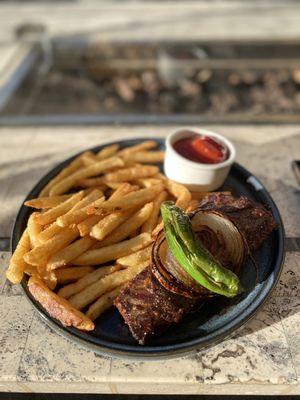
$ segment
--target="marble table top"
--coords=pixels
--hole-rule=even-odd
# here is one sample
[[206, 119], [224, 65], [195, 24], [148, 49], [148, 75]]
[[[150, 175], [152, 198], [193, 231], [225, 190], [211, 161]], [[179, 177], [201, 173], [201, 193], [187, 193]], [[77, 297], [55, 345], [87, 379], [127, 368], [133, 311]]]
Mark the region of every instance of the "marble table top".
[[213, 129], [229, 137], [235, 143], [238, 153], [238, 161], [260, 178], [272, 195], [282, 214], [287, 236], [287, 255], [282, 276], [270, 299], [259, 313], [232, 337], [217, 345], [189, 356], [163, 361], [135, 361], [104, 357], [84, 349], [60, 336], [45, 325], [34, 311], [18, 286], [12, 287], [5, 279], [4, 273], [10, 257], [8, 243], [13, 220], [24, 197], [37, 180], [59, 161], [78, 151], [106, 141], [137, 136], [155, 136], [164, 137], [173, 127], [96, 127], [0, 128], [0, 338], [0, 391], [37, 392], [103, 393], [234, 394], [300, 394], [300, 250], [299, 244], [300, 230], [299, 203], [300, 193], [290, 167], [291, 159], [300, 158], [300, 126], [284, 126], [214, 126]]

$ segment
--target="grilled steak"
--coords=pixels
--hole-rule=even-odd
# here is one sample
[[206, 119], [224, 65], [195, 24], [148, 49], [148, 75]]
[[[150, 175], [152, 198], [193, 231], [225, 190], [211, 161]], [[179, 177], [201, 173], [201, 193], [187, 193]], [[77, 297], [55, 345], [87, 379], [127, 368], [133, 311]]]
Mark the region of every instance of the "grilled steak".
[[150, 336], [168, 328], [169, 325], [179, 322], [183, 316], [193, 307], [196, 301], [173, 293], [166, 290], [156, 279], [148, 266], [130, 282], [116, 299], [114, 303], [123, 317], [126, 323], [129, 327], [133, 336], [140, 344], [144, 344], [146, 339]]
[[258, 249], [263, 242], [276, 227], [277, 225], [276, 221], [273, 219], [272, 215], [263, 205], [255, 203], [244, 197], [240, 197], [236, 199], [230, 195], [218, 194], [211, 194], [206, 197], [199, 206], [198, 210], [213, 210], [218, 211], [232, 221], [243, 235], [247, 243], [250, 253]]
[[[144, 344], [148, 337], [163, 331], [172, 324], [180, 322], [183, 316], [187, 314], [198, 300], [187, 298], [177, 294], [170, 292], [162, 286], [151, 272], [150, 266], [134, 278], [117, 297], [114, 303], [123, 317], [133, 336], [140, 344]], [[201, 210], [216, 210], [225, 215], [241, 230], [251, 252], [258, 248], [277, 225], [270, 212], [265, 209], [262, 205], [256, 204], [244, 197], [235, 199], [231, 196], [219, 195], [210, 195], [203, 200], [198, 209]], [[212, 248], [207, 249], [214, 253], [212, 243]]]

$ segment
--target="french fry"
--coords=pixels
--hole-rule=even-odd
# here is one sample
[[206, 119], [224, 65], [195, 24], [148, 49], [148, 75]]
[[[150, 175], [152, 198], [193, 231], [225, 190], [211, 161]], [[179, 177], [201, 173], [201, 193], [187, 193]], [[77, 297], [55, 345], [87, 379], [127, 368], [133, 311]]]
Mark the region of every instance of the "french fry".
[[102, 264], [109, 261], [114, 260], [123, 256], [128, 255], [141, 249], [149, 245], [152, 241], [151, 237], [148, 233], [144, 233], [139, 235], [134, 238], [118, 243], [97, 249], [89, 250], [73, 261], [73, 264], [78, 265], [93, 265]]
[[128, 183], [121, 183], [119, 187], [115, 189], [115, 190], [110, 197], [111, 200], [118, 198], [122, 198], [124, 195], [134, 191], [138, 190], [138, 187], [134, 185], [132, 185]]
[[77, 309], [81, 310], [86, 306], [94, 301], [98, 298], [103, 294], [131, 280], [148, 265], [142, 264], [137, 266], [131, 267], [126, 268], [128, 269], [118, 271], [108, 275], [97, 281], [80, 292], [74, 295], [69, 298], [70, 303]]
[[94, 207], [100, 207], [104, 202], [105, 198], [103, 195], [102, 197], [96, 200], [91, 202], [91, 204], [87, 204], [86, 206], [71, 212], [67, 214], [63, 215], [56, 220], [57, 224], [62, 227], [70, 226], [76, 224], [80, 223], [88, 217], [88, 210], [91, 206]]
[[76, 184], [76, 182], [82, 179], [89, 178], [100, 174], [109, 169], [113, 167], [120, 167], [124, 166], [124, 161], [120, 158], [116, 157], [112, 157], [101, 161], [98, 161], [87, 167], [81, 169], [64, 179], [59, 182], [50, 189], [50, 195], [57, 195], [62, 194], [66, 192]]
[[64, 217], [69, 218], [70, 216], [71, 215], [78, 210], [82, 209], [97, 200], [101, 198], [102, 198], [103, 194], [100, 190], [96, 189], [93, 189], [92, 191], [83, 198], [70, 209], [64, 216]]
[[10, 260], [8, 269], [6, 272], [6, 276], [9, 281], [15, 284], [20, 283], [23, 277], [25, 269], [27, 268], [27, 264], [24, 259], [24, 255], [30, 251], [30, 240], [27, 228], [23, 233], [15, 250]]
[[[81, 278], [76, 282], [65, 286], [59, 290], [58, 295], [64, 298], [68, 298], [72, 296], [77, 293], [81, 292], [83, 290], [87, 287], [98, 281], [105, 276], [113, 273], [120, 270], [122, 267], [118, 265], [109, 266], [101, 267], [97, 269], [85, 276]], [[81, 266], [76, 268], [82, 268]]]
[[[99, 243], [99, 247], [108, 246], [121, 241], [127, 238], [131, 233], [135, 232], [138, 228], [142, 226], [145, 221], [149, 218], [153, 209], [153, 202], [146, 204], [127, 219], [116, 229], [108, 236], [103, 240]], [[93, 234], [93, 229], [92, 232]]]
[[51, 255], [57, 252], [69, 244], [77, 237], [79, 233], [77, 228], [65, 228], [64, 230], [46, 242], [39, 245], [24, 255], [24, 260], [28, 263], [33, 265], [40, 266], [46, 265]]
[[158, 179], [164, 182], [167, 180], [166, 176], [161, 173], [157, 173], [153, 178]]
[[189, 203], [188, 208], [187, 206], [186, 212], [188, 212], [188, 213], [193, 211], [196, 210], [199, 204], [199, 201], [197, 200], [191, 200]]
[[115, 155], [116, 155], [117, 152], [119, 148], [119, 145], [117, 144], [114, 144], [106, 146], [97, 152], [97, 157], [99, 160], [103, 160], [111, 157]]
[[68, 199], [72, 196], [72, 194], [68, 194], [66, 195], [47, 197], [41, 197], [29, 200], [24, 203], [26, 206], [38, 209], [47, 209], [52, 208], [57, 206]]
[[106, 184], [108, 188], [115, 190], [122, 186], [123, 182], [115, 182], [105, 181], [105, 185]]
[[43, 282], [42, 280], [34, 276], [29, 278], [28, 285], [29, 290], [33, 296], [47, 311], [51, 316], [57, 319], [65, 326], [73, 326], [79, 329], [89, 331], [94, 329], [94, 323], [84, 314], [74, 308], [67, 300], [60, 297], [49, 289]]
[[124, 286], [125, 285], [121, 285], [109, 292], [102, 295], [98, 300], [89, 307], [86, 313], [87, 316], [93, 321], [97, 318], [104, 312], [112, 306], [113, 304], [114, 299], [118, 296]]
[[143, 163], [149, 164], [154, 163], [161, 163], [164, 161], [165, 153], [162, 151], [151, 151], [153, 152], [147, 151], [140, 151], [142, 152], [137, 152], [126, 154], [122, 156], [124, 158], [125, 162], [127, 161]]
[[55, 222], [49, 225], [49, 226], [39, 233], [38, 238], [38, 240], [42, 243], [44, 243], [59, 233], [63, 230], [63, 227], [61, 227]]
[[156, 178], [139, 178], [141, 179], [134, 180], [133, 183], [135, 183], [139, 185], [141, 187], [147, 188], [152, 186], [155, 185], [160, 184], [161, 180]]
[[42, 225], [38, 224], [35, 220], [35, 215], [39, 213], [34, 212], [34, 213], [31, 214], [28, 220], [27, 228], [30, 240], [31, 248], [33, 248], [40, 244], [39, 235], [42, 230]]
[[125, 267], [128, 267], [137, 265], [143, 263], [147, 261], [148, 262], [150, 261], [152, 245], [149, 246], [144, 248], [138, 251], [127, 256], [122, 257], [117, 259], [117, 264], [119, 264]]
[[160, 220], [152, 232], [151, 236], [154, 238], [158, 235], [158, 233], [162, 230], [164, 225], [163, 226], [163, 222], [164, 221]]
[[104, 176], [106, 181], [121, 182], [131, 181], [135, 179], [148, 177], [152, 176], [158, 172], [159, 168], [155, 166], [151, 166], [145, 165], [146, 166], [137, 167], [133, 167], [129, 168], [121, 169], [115, 172], [108, 173]]
[[162, 191], [153, 202], [153, 208], [152, 212], [141, 227], [141, 233], [146, 232], [151, 233], [157, 224], [158, 222], [158, 216], [159, 218], [161, 204], [167, 199], [167, 193], [166, 191]]
[[47, 264], [47, 270], [53, 270], [61, 267], [66, 265], [89, 249], [96, 241], [92, 238], [88, 236], [81, 238], [70, 244], [51, 256]]
[[94, 226], [93, 226], [89, 235], [98, 240], [102, 240], [121, 224], [128, 219], [130, 215], [134, 211], [130, 210], [125, 210], [127, 211], [116, 211], [109, 214], [105, 216]]
[[154, 148], [157, 147], [157, 143], [156, 142], [151, 140], [147, 140], [136, 145], [131, 146], [123, 149], [118, 152], [118, 155], [121, 156], [138, 152], [145, 150], [149, 150]]
[[77, 181], [78, 186], [87, 188], [90, 187], [101, 187], [106, 188], [105, 181], [104, 175], [103, 177], [99, 177], [93, 178], [84, 179]]
[[169, 180], [165, 183], [167, 189], [170, 193], [172, 195], [177, 199], [176, 204], [176, 206], [180, 207], [181, 209], [186, 210], [191, 200], [191, 194], [187, 188], [183, 185], [179, 183]]
[[24, 270], [24, 272], [26, 275], [33, 276], [37, 276], [39, 275], [37, 269], [37, 267], [32, 265], [27, 264]]
[[95, 214], [88, 217], [77, 225], [77, 227], [79, 231], [81, 237], [83, 237], [90, 234], [91, 229], [103, 218], [103, 217], [104, 216]]
[[65, 284], [71, 282], [76, 281], [82, 278], [88, 274], [94, 271], [94, 268], [90, 266], [84, 266], [80, 267], [76, 266], [77, 267], [70, 267], [56, 270], [55, 272], [57, 279], [57, 283], [60, 284]]
[[51, 223], [57, 219], [60, 216], [64, 214], [70, 210], [72, 208], [81, 200], [83, 196], [83, 192], [82, 191], [73, 195], [73, 196], [57, 206], [51, 209], [50, 209], [43, 213], [39, 213], [34, 216], [34, 220], [38, 223], [42, 225], [45, 225]]
[[90, 152], [86, 152], [82, 157], [82, 161], [84, 166], [87, 167], [93, 164], [99, 160], [95, 154], [93, 152], [89, 151]]
[[120, 209], [124, 210], [136, 207], [136, 206], [140, 206], [144, 204], [153, 200], [163, 189], [163, 184], [158, 184], [160, 185], [155, 185], [149, 188], [142, 189], [128, 194], [120, 198], [109, 199], [101, 204], [101, 209]]
[[71, 163], [61, 170], [58, 175], [51, 180], [43, 189], [40, 193], [38, 197], [49, 196], [50, 194], [50, 190], [59, 182], [68, 176], [72, 174], [77, 171], [77, 170], [83, 166], [82, 159], [82, 154], [81, 154], [75, 158]]
[[55, 271], [47, 271], [45, 267], [42, 268], [42, 269], [39, 267], [37, 267], [38, 271], [38, 275], [44, 282], [49, 289], [54, 290], [57, 284], [57, 279]]

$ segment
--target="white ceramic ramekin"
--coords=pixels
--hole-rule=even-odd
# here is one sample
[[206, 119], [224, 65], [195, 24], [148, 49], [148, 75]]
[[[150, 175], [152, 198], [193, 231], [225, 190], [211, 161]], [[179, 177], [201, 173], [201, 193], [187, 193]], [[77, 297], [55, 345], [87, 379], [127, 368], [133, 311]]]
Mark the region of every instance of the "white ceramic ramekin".
[[[235, 159], [236, 153], [235, 148], [231, 142], [223, 136], [214, 132], [198, 128], [190, 127], [181, 128], [169, 134], [166, 140], [166, 152], [164, 166], [166, 176], [170, 179], [183, 184], [193, 191], [212, 191], [218, 189], [224, 182]], [[216, 164], [207, 164], [195, 162], [187, 159], [177, 153], [173, 147], [173, 144], [180, 139], [193, 136], [194, 135], [203, 135], [215, 138], [229, 149], [229, 158], [223, 162]]]

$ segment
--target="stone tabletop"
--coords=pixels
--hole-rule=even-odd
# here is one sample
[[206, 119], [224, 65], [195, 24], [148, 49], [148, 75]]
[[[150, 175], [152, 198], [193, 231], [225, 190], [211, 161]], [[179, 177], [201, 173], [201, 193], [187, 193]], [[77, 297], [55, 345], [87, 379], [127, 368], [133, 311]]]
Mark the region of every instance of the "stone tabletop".
[[287, 240], [287, 254], [282, 276], [270, 299], [258, 314], [231, 338], [209, 349], [184, 357], [162, 361], [140, 361], [124, 360], [100, 356], [62, 338], [45, 325], [34, 311], [18, 287], [12, 287], [5, 279], [4, 272], [9, 261], [8, 241], [14, 217], [24, 197], [37, 180], [59, 161], [83, 149], [106, 141], [137, 136], [155, 136], [164, 137], [173, 127], [69, 127], [0, 129], [0, 339], [0, 391], [39, 392], [118, 393], [235, 394], [300, 394], [300, 254], [299, 250], [300, 226], [300, 193], [290, 169], [291, 159], [300, 158], [300, 126], [216, 126], [212, 128], [234, 140], [238, 153], [238, 161], [260, 178], [272, 195], [280, 210], [285, 225]]

